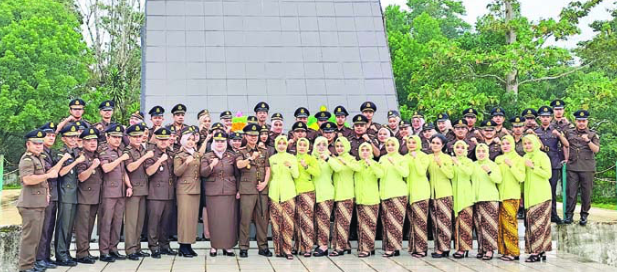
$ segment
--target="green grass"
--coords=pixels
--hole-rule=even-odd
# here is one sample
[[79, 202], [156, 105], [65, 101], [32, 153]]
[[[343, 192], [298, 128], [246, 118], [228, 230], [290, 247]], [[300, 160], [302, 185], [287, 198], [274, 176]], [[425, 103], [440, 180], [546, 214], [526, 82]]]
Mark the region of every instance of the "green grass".
[[16, 189], [20, 189], [21, 187], [21, 185], [19, 184], [4, 184], [2, 187], [3, 190]]

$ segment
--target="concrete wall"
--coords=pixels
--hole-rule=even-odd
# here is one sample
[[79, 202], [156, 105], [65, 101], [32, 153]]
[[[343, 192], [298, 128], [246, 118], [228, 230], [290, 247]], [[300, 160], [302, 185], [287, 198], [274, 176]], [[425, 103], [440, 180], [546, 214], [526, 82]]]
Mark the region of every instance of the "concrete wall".
[[20, 241], [21, 227], [17, 225], [11, 225], [9, 226], [0, 226], [0, 272], [13, 272], [18, 270], [18, 257]]
[[344, 105], [352, 115], [358, 113], [362, 102], [369, 100], [377, 104], [376, 121], [384, 123], [387, 110], [398, 108], [380, 0], [148, 0], [146, 4], [146, 21], [142, 36], [143, 47], [142, 109], [146, 112], [156, 104], [166, 108], [166, 120], [171, 120], [169, 110], [177, 103], [184, 103], [188, 109], [186, 123], [196, 124], [197, 113], [202, 109], [208, 109], [211, 113], [213, 121], [218, 121], [219, 113], [224, 110], [241, 111], [246, 115], [253, 115], [253, 107], [260, 101], [267, 101], [271, 107], [271, 113], [280, 112], [284, 115], [286, 130], [292, 125], [294, 109], [305, 105], [313, 115], [323, 104], [331, 111], [338, 105]]
[[617, 222], [590, 222], [584, 227], [577, 224], [558, 226], [558, 250], [577, 255], [594, 261], [613, 266], [617, 266]]

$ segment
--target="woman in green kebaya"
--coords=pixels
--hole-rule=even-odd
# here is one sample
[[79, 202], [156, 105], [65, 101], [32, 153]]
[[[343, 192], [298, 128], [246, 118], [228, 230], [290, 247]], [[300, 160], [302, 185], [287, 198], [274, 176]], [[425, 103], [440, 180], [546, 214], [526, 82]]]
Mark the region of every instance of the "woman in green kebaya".
[[428, 217], [430, 193], [430, 186], [427, 174], [428, 167], [430, 163], [428, 155], [422, 151], [422, 146], [420, 137], [416, 135], [404, 138], [408, 152], [403, 158], [406, 162], [409, 169], [409, 174], [406, 179], [409, 204], [407, 207], [407, 217], [410, 223], [409, 242], [408, 251], [415, 257], [421, 258], [426, 256], [428, 248]]
[[314, 222], [315, 190], [315, 186], [312, 179], [320, 174], [320, 169], [317, 161], [314, 156], [308, 155], [310, 143], [307, 138], [300, 138], [296, 144], [296, 155], [299, 172], [299, 176], [294, 179], [297, 196], [296, 199], [297, 206], [296, 215], [296, 224], [295, 245], [294, 250], [299, 253], [304, 255], [304, 257], [311, 257], [315, 239]]
[[360, 162], [360, 170], [354, 173], [356, 209], [358, 217], [358, 258], [369, 257], [374, 249], [377, 223], [380, 203], [379, 188], [379, 178], [382, 178], [384, 173], [381, 165], [373, 160], [373, 149], [370, 143], [364, 142], [359, 148]]
[[349, 233], [354, 204], [354, 173], [360, 169], [360, 165], [353, 156], [349, 154], [351, 147], [349, 141], [344, 137], [339, 137], [335, 142], [335, 148], [338, 156], [329, 159], [328, 161], [334, 173], [333, 180], [335, 191], [335, 196], [334, 198], [336, 207], [335, 212], [335, 222], [332, 240], [332, 246], [333, 250], [329, 255], [333, 257], [342, 255], [346, 252], [351, 254], [351, 246], [349, 242]]
[[452, 254], [454, 258], [460, 259], [468, 256], [468, 251], [472, 249], [473, 245], [473, 209], [475, 198], [475, 194], [473, 190], [471, 178], [474, 168], [474, 164], [472, 160], [468, 158], [468, 146], [466, 142], [460, 140], [455, 142], [453, 147], [455, 156], [452, 158], [454, 165], [454, 177], [452, 181], [453, 193], [455, 224], [455, 234], [454, 236], [456, 253]]
[[334, 202], [334, 189], [332, 177], [333, 172], [328, 162], [331, 158], [327, 138], [321, 136], [316, 138], [312, 154], [316, 160], [320, 170], [318, 175], [313, 177], [313, 180], [315, 188], [316, 200], [315, 215], [317, 239], [317, 247], [314, 252], [313, 256], [320, 257], [328, 255], [328, 248], [330, 237], [330, 219]]
[[473, 186], [475, 194], [475, 214], [477, 227], [478, 251], [478, 258], [485, 260], [489, 260], [493, 258], [493, 251], [497, 249], [498, 225], [499, 216], [498, 212], [499, 206], [499, 192], [497, 186], [502, 180], [502, 176], [498, 165], [489, 159], [489, 147], [485, 144], [479, 144], [476, 148], [476, 157], [477, 159], [472, 176]]
[[380, 181], [380, 195], [382, 206], [382, 221], [384, 234], [385, 251], [382, 257], [390, 257], [394, 256], [394, 251], [402, 249], [403, 231], [403, 227], [408, 199], [408, 188], [405, 179], [409, 174], [409, 168], [407, 163], [399, 153], [399, 140], [393, 137], [389, 137], [385, 142], [385, 147], [387, 154], [381, 156], [379, 162], [383, 169], [384, 173]]
[[451, 181], [454, 176], [453, 162], [451, 156], [443, 152], [446, 141], [445, 135], [437, 134], [430, 139], [430, 145], [432, 153], [429, 156], [429, 166], [428, 170], [430, 179], [430, 193], [431, 197], [430, 206], [430, 212], [433, 225], [433, 230], [435, 242], [435, 251], [431, 254], [433, 258], [440, 258], [449, 256], [452, 228], [453, 198]]

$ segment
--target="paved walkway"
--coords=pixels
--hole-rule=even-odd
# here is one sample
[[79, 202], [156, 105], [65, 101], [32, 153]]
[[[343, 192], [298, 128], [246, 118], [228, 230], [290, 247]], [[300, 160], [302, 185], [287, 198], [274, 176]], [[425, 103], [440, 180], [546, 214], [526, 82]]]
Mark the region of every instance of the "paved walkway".
[[[220, 250], [217, 257], [206, 257], [208, 251], [206, 242], [198, 242], [196, 251], [199, 256], [194, 258], [184, 258], [176, 256], [164, 256], [160, 259], [143, 258], [139, 261], [124, 260], [111, 263], [106, 263], [98, 261], [92, 265], [79, 264], [78, 266], [70, 268], [62, 267], [48, 272], [87, 272], [96, 271], [119, 272], [150, 271], [154, 272], [173, 271], [191, 272], [196, 271], [214, 271], [218, 272], [245, 271], [253, 272], [276, 271], [292, 272], [301, 271], [316, 271], [320, 272], [339, 271], [352, 271], [356, 272], [373, 271], [380, 271], [397, 272], [401, 271], [426, 272], [470, 272], [474, 271], [483, 272], [496, 272], [500, 271], [515, 272], [578, 272], [616, 271], [617, 268], [589, 261], [574, 255], [561, 253], [554, 251], [548, 253], [547, 261], [538, 263], [525, 263], [524, 259], [514, 262], [506, 262], [496, 259], [489, 261], [482, 261], [475, 258], [475, 251], [470, 253], [469, 258], [458, 260], [453, 258], [439, 259], [426, 258], [420, 259], [412, 257], [406, 252], [402, 252], [401, 256], [390, 258], [381, 257], [382, 250], [377, 251], [378, 255], [360, 259], [355, 249], [352, 254], [338, 257], [313, 257], [309, 258], [297, 257], [292, 261], [281, 258], [267, 258], [257, 255], [257, 249], [249, 249], [249, 258], [243, 258], [222, 256]], [[379, 240], [376, 246], [380, 247]], [[177, 247], [175, 243], [171, 246]], [[98, 254], [94, 250], [93, 254]]]

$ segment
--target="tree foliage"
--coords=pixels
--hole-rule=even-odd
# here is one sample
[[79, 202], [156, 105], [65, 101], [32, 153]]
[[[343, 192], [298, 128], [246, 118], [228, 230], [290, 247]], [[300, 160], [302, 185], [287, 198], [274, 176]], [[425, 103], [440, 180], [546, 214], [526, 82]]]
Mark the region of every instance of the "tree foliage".
[[32, 129], [50, 120], [55, 120], [66, 113], [67, 100], [83, 92], [89, 77], [88, 66], [93, 62], [79, 29], [80, 24], [75, 15], [61, 3], [49, 0], [2, 0], [0, 4], [0, 121], [0, 147], [2, 151], [15, 146], [24, 131]]
[[[473, 31], [456, 19], [466, 13], [463, 5], [454, 9], [434, 9], [429, 7], [443, 7], [458, 1], [438, 0], [409, 0], [407, 11], [397, 6], [386, 7], [385, 17], [396, 87], [403, 117], [410, 118], [410, 111], [421, 110], [429, 121], [434, 120], [437, 114], [445, 112], [454, 118], [459, 118], [463, 108], [474, 107], [480, 112], [479, 120], [487, 118], [491, 108], [498, 105], [504, 107], [511, 117], [528, 107], [537, 108], [556, 98], [564, 99], [568, 103], [567, 112], [572, 113], [580, 108], [590, 109], [592, 116], [590, 125], [599, 132], [602, 140], [602, 151], [598, 156], [600, 162], [599, 169], [606, 169], [615, 163], [617, 142], [615, 138], [617, 111], [617, 101], [615, 89], [617, 66], [617, 39], [615, 32], [617, 25], [617, 12], [613, 12], [613, 20], [595, 22], [591, 25], [598, 34], [594, 39], [583, 43], [574, 51], [558, 46], [547, 45], [548, 40], [564, 40], [580, 32], [578, 25], [580, 19], [588, 14], [601, 1], [597, 0], [571, 2], [561, 12], [559, 17], [532, 21], [522, 15], [518, 1], [510, 0], [494, 0], [487, 8], [487, 13], [478, 18]], [[462, 31], [452, 32], [447, 29], [458, 29]]]

